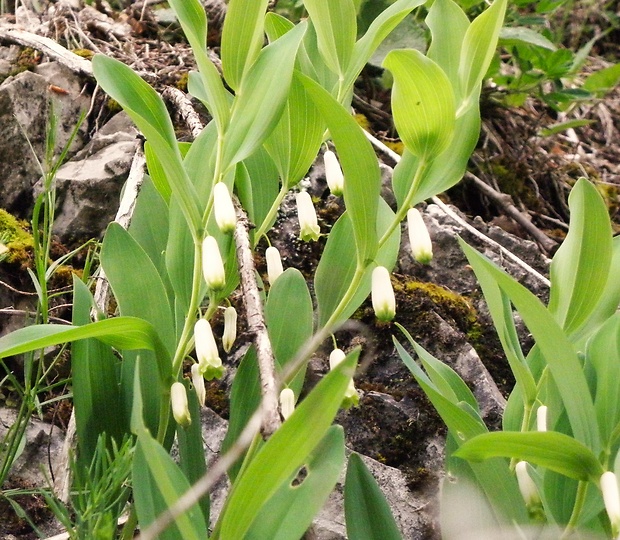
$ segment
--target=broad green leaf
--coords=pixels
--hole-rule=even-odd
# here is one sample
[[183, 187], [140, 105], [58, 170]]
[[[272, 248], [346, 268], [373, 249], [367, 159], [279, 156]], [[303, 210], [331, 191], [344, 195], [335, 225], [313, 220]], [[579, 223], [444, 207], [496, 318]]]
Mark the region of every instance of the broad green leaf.
[[562, 433], [549, 431], [545, 432], [498, 432], [483, 434], [463, 443], [454, 456], [473, 461], [479, 461], [493, 457], [507, 457], [530, 462], [574, 479], [598, 483], [600, 475], [604, 472], [601, 465], [592, 451], [577, 440]]
[[166, 289], [153, 263], [148, 256], [128, 232], [116, 223], [111, 223], [104, 238], [101, 254], [101, 263], [115, 296], [121, 315], [141, 317], [150, 322], [157, 331], [162, 341], [166, 346], [172, 357], [176, 344], [173, 318], [168, 299]]
[[222, 66], [226, 81], [233, 90], [239, 91], [243, 77], [258, 56], [263, 44], [264, 34], [264, 21], [268, 0], [229, 0], [222, 32], [221, 48]]
[[[497, 459], [483, 463], [471, 463], [470, 467], [493, 509], [499, 522], [524, 522], [528, 517], [514, 477], [508, 470], [508, 463], [503, 460]], [[455, 404], [443, 395], [397, 340], [393, 336], [393, 340], [399, 355], [427, 396], [452, 434], [455, 442], [459, 446], [468, 440], [478, 435], [487, 433], [487, 429], [481, 418], [476, 415], [472, 415], [473, 409], [465, 410], [464, 403]]]
[[309, 14], [316, 31], [318, 39], [318, 48], [322, 57], [331, 70], [342, 78], [350, 63], [356, 39], [357, 29], [357, 23], [356, 10], [352, 0], [331, 0], [327, 2], [320, 0], [305, 0], [304, 5]]
[[329, 428], [337, 412], [354, 371], [359, 351], [355, 350], [345, 360], [326, 375], [261, 449], [236, 481], [228, 498], [227, 505], [221, 520], [220, 540], [230, 540], [243, 538], [264, 505], [278, 490], [305, 462], [312, 451], [317, 447]]
[[[312, 336], [313, 326], [313, 311], [312, 300], [304, 277], [297, 269], [289, 268], [271, 286], [265, 307], [265, 318], [276, 361], [281, 368], [294, 359], [297, 353]], [[289, 384], [298, 398], [304, 381], [305, 366]]]
[[352, 224], [357, 252], [357, 265], [363, 268], [375, 258], [378, 246], [378, 240], [376, 226], [381, 183], [380, 172], [375, 153], [359, 126], [348, 112], [325, 90], [309, 78], [297, 72], [298, 76], [326, 122], [333, 141], [337, 149], [345, 180], [344, 187], [344, 199], [348, 214]]
[[494, 0], [493, 4], [481, 14], [472, 22], [465, 35], [461, 53], [461, 59], [459, 65], [459, 70], [461, 85], [461, 95], [467, 100], [471, 100], [473, 94], [481, 83], [489, 67], [496, 48], [500, 30], [503, 23], [507, 0]]
[[[315, 275], [314, 284], [318, 307], [319, 317], [318, 321], [319, 327], [324, 326], [332, 315], [343, 298], [354, 276], [356, 269], [356, 256], [355, 247], [351, 241], [353, 234], [353, 229], [349, 215], [346, 211], [333, 226]], [[371, 289], [371, 275], [374, 265], [369, 265], [365, 270], [364, 276], [353, 296], [343, 309], [335, 324], [339, 324], [351, 316], [368, 295]], [[400, 228], [396, 227], [389, 238], [377, 252], [376, 264], [384, 266], [390, 270], [394, 267], [400, 246]], [[385, 233], [396, 215], [381, 197], [377, 215], [377, 236]]]
[[287, 32], [294, 28], [295, 24], [288, 19], [274, 12], [268, 12], [265, 16], [265, 32], [270, 42], [274, 41], [285, 34]]
[[455, 99], [450, 81], [442, 69], [434, 62], [416, 50], [395, 50], [386, 55], [383, 65], [393, 73], [394, 81], [392, 92], [392, 107], [395, 125], [400, 136], [407, 149], [425, 162], [433, 159], [447, 149], [454, 135], [455, 119]]
[[326, 125], [313, 101], [307, 95], [302, 84], [297, 78], [293, 78], [285, 108], [278, 124], [265, 142], [265, 146], [277, 167], [283, 184], [289, 188], [298, 183], [308, 171], [317, 154], [322, 141]]
[[319, 84], [334, 96], [337, 96], [339, 80], [337, 75], [328, 67], [319, 51], [318, 44], [318, 38], [312, 20], [308, 20], [308, 28], [298, 52], [298, 60], [296, 64], [296, 68]]
[[600, 451], [600, 440], [595, 420], [596, 414], [581, 364], [573, 346], [552, 315], [535, 296], [512, 278], [497, 268], [489, 260], [462, 241], [459, 242], [470, 264], [476, 273], [483, 267], [507, 295], [525, 322], [550, 369], [565, 406], [572, 431], [575, 438], [596, 452]]
[[461, 50], [465, 35], [470, 24], [469, 20], [462, 9], [452, 0], [435, 0], [430, 9], [425, 21], [431, 31], [432, 39], [427, 55], [430, 59], [434, 61], [443, 69], [451, 83], [456, 97], [460, 102], [459, 81], [458, 75]]
[[292, 30], [263, 49], [252, 66], [244, 77], [233, 104], [230, 125], [225, 135], [223, 163], [224, 170], [248, 157], [257, 149], [276, 126], [284, 109], [291, 82], [296, 53], [306, 28], [306, 24], [300, 23]]
[[[106, 433], [108, 442], [116, 441], [119, 445], [128, 428], [124, 419], [124, 413], [120, 399], [117, 373], [119, 361], [114, 354], [110, 346], [95, 339], [84, 339], [74, 343], [71, 349], [72, 390], [79, 450], [78, 456], [81, 463], [88, 466], [91, 462], [101, 434]], [[91, 323], [90, 311], [94, 303], [92, 296], [86, 285], [74, 275], [74, 301], [72, 319], [73, 325], [82, 326]]]
[[[230, 449], [259, 405], [261, 400], [260, 379], [255, 348], [251, 346], [247, 351], [238, 368], [233, 381], [230, 397], [230, 412], [228, 430], [222, 444], [221, 451], [225, 452]], [[240, 469], [241, 459], [229, 469], [228, 473], [230, 480], [234, 482]]]
[[346, 73], [344, 88], [347, 89], [351, 88], [364, 67], [383, 40], [389, 35], [392, 31], [411, 11], [424, 3], [424, 0], [397, 0], [375, 18], [362, 38], [355, 43], [350, 63]]
[[359, 454], [353, 453], [349, 456], [345, 485], [345, 516], [347, 528], [347, 535], [350, 540], [401, 540], [402, 536], [398, 528], [386, 499], [373, 476], [367, 468]]
[[538, 32], [526, 27], [501, 27], [499, 35], [499, 40], [502, 45], [511, 45], [517, 43], [523, 43], [532, 45], [546, 49], [554, 52], [557, 48], [554, 43]]
[[610, 91], [620, 84], [620, 62], [609, 67], [597, 71], [588, 76], [583, 84], [582, 88], [594, 94], [603, 95]]
[[219, 134], [223, 134], [228, 125], [230, 114], [228, 101], [228, 93], [224, 86], [219, 73], [208, 55], [206, 46], [207, 24], [205, 10], [199, 0], [170, 0], [169, 4], [174, 11], [192, 48], [202, 81], [202, 89], [206, 95], [203, 102], [211, 113], [217, 124]]
[[[252, 222], [260, 226], [267, 217], [270, 209], [276, 199], [280, 188], [278, 170], [267, 151], [262, 147], [243, 161], [248, 175], [248, 182], [242, 185], [237, 178], [236, 183], [236, 190], [242, 204]], [[277, 216], [274, 211], [273, 221], [265, 225], [265, 230], [270, 229]]]
[[[194, 234], [201, 229], [201, 216], [196, 200], [196, 194], [183, 168], [181, 156], [176, 140], [173, 126], [164, 103], [155, 90], [138, 76], [131, 68], [112, 58], [104, 55], [96, 55], [92, 61], [94, 73], [100, 86], [122, 106], [152, 146], [164, 171], [173, 195], [178, 199], [186, 219]], [[166, 196], [165, 191], [162, 196]]]
[[297, 473], [282, 485], [274, 496], [265, 504], [244, 538], [248, 540], [290, 540], [302, 538], [337, 482], [344, 465], [344, 434], [341, 426], [331, 426], [318, 446], [309, 455], [304, 466], [305, 476], [300, 484], [293, 484]]
[[[203, 476], [207, 473], [207, 466], [202, 434], [201, 407], [195, 390], [190, 384], [189, 379], [183, 377], [182, 381], [187, 391], [189, 409], [192, 420], [190, 426], [184, 428], [178, 424], [176, 426], [176, 432], [179, 454], [178, 463], [190, 485], [194, 484]], [[199, 503], [206, 523], [209, 524], [210, 506], [210, 499], [208, 494], [201, 498]]]
[[603, 325], [589, 341], [586, 350], [586, 361], [594, 367], [596, 374], [596, 389], [594, 402], [602, 441], [605, 446], [611, 445], [614, 441], [610, 440], [613, 432], [620, 423], [620, 386], [618, 382], [620, 378], [620, 314], [616, 313]]
[[612, 230], [606, 206], [596, 189], [588, 180], [580, 179], [573, 188], [569, 197], [569, 205], [571, 213], [568, 235], [554, 256], [550, 271], [551, 284], [549, 310], [569, 336], [586, 322], [598, 303], [608, 279], [612, 254]]
[[[190, 487], [189, 482], [167, 452], [146, 430], [138, 435], [133, 468], [133, 492], [140, 528], [145, 529], [161, 514], [168, 510]], [[203, 540], [208, 538], [207, 528], [204, 517], [198, 505], [194, 505], [191, 509], [175, 518], [170, 527], [160, 534], [158, 538], [164, 540]]]
[[166, 204], [168, 204], [172, 194], [172, 190], [163, 167], [152, 145], [146, 140], [144, 147], [147, 169], [149, 175], [154, 185]]

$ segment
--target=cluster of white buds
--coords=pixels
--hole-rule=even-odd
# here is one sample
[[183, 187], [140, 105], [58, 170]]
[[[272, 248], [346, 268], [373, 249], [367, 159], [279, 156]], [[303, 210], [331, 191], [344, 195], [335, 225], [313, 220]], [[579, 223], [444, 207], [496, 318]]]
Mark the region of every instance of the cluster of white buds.
[[188, 427], [191, 423], [191, 416], [189, 410], [187, 395], [185, 387], [181, 382], [174, 382], [171, 387], [171, 405], [173, 416], [176, 422], [183, 427]]
[[287, 387], [282, 390], [279, 397], [280, 407], [281, 414], [284, 420], [288, 419], [294, 411], [295, 407], [295, 396], [293, 390]]
[[372, 273], [372, 277], [371, 296], [373, 308], [378, 319], [385, 322], [391, 321], [395, 317], [396, 304], [394, 292], [391, 282], [389, 270], [382, 266], [377, 266]]
[[[347, 389], [344, 396], [343, 401], [341, 406], [346, 409], [359, 404], [359, 396], [354, 384], [353, 378], [351, 378]], [[329, 360], [330, 370], [334, 369], [338, 365], [346, 358], [346, 354], [341, 349], [337, 348], [330, 353]]]
[[228, 187], [224, 182], [217, 182], [213, 189], [213, 207], [218, 228], [224, 233], [229, 233], [234, 231], [236, 224], [236, 213]]
[[432, 244], [428, 230], [419, 211], [414, 208], [410, 208], [407, 213], [408, 233], [412, 255], [419, 263], [427, 264], [431, 262], [433, 256], [432, 249]]
[[281, 257], [279, 252], [277, 248], [271, 246], [266, 249], [265, 255], [267, 266], [267, 271], [269, 283], [272, 287], [276, 280], [283, 272], [283, 267]]
[[223, 374], [225, 369], [219, 356], [217, 345], [214, 338], [211, 326], [207, 320], [201, 318], [195, 323], [194, 332], [196, 355], [198, 360], [199, 370], [203, 377], [209, 380], [216, 378], [220, 378]]
[[343, 194], [344, 186], [344, 176], [337, 157], [330, 149], [324, 152], [324, 164], [326, 179], [330, 190], [333, 195], [340, 196]]
[[214, 237], [209, 235], [204, 238], [202, 245], [202, 261], [203, 275], [208, 288], [213, 291], [218, 291], [224, 288], [226, 281], [225, 269], [217, 241]]
[[607, 471], [602, 474], [600, 480], [600, 486], [606, 511], [610, 521], [613, 538], [620, 538], [620, 496], [617, 478], [613, 472]]
[[309, 193], [303, 191], [296, 194], [296, 199], [298, 214], [298, 218], [300, 226], [300, 236], [303, 241], [314, 241], [318, 240], [320, 233], [316, 212]]

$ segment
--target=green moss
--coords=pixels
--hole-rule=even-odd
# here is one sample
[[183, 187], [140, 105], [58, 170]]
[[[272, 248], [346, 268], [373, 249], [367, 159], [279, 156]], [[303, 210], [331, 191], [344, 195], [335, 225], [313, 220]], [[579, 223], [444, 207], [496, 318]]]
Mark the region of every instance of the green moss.
[[0, 208], [0, 236], [3, 244], [5, 244], [9, 251], [3, 259], [10, 263], [15, 263], [26, 264], [30, 261], [34, 243], [32, 235], [28, 231], [27, 223], [19, 220], [5, 210]]
[[122, 111], [122, 106], [115, 100], [109, 97], [105, 104], [107, 109], [110, 113], [116, 113]]
[[175, 86], [180, 90], [187, 92], [188, 82], [189, 76], [189, 72], [183, 72], [180, 76], [178, 80], [176, 81]]
[[83, 58], [87, 59], [91, 59], [94, 55], [95, 54], [92, 50], [81, 48], [77, 48], [79, 49], [74, 49], [72, 52], [77, 55]]

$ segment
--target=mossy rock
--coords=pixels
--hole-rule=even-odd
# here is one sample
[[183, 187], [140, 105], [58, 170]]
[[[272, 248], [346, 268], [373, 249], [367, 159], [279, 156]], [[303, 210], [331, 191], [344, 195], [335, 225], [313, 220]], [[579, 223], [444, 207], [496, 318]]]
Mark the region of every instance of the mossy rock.
[[34, 245], [34, 241], [32, 236], [28, 230], [27, 222], [19, 220], [5, 210], [0, 208], [0, 243], [6, 246], [8, 250], [4, 254], [0, 254], [0, 261], [25, 265], [31, 260], [32, 252]]

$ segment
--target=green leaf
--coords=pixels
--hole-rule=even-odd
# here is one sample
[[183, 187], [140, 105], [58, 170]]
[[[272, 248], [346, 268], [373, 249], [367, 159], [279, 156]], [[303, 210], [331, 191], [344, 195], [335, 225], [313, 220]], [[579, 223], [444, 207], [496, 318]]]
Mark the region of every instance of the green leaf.
[[230, 540], [243, 538], [264, 505], [279, 489], [305, 462], [308, 456], [318, 445], [329, 428], [337, 412], [354, 371], [359, 351], [355, 350], [345, 360], [326, 375], [261, 449], [234, 484], [221, 520], [220, 540]]
[[569, 205], [571, 213], [568, 235], [554, 256], [550, 270], [551, 288], [550, 293], [549, 310], [569, 336], [586, 322], [598, 303], [608, 279], [612, 254], [612, 230], [606, 206], [602, 198], [594, 186], [585, 179], [580, 179], [573, 188], [569, 197]]
[[[356, 254], [355, 247], [352, 243], [353, 229], [349, 215], [346, 211], [333, 226], [314, 277], [314, 284], [318, 307], [319, 316], [318, 321], [319, 327], [324, 326], [332, 315], [343, 298], [354, 276], [356, 269]], [[373, 265], [369, 265], [359, 286], [334, 324], [341, 323], [351, 316], [368, 295], [371, 289], [371, 276]], [[376, 263], [391, 270], [395, 265], [400, 245], [400, 228], [396, 227], [389, 238], [377, 252]], [[377, 235], [382, 235], [388, 228], [396, 215], [381, 197], [377, 217]]]
[[[272, 204], [278, 195], [280, 188], [278, 170], [265, 148], [261, 147], [249, 157], [243, 161], [248, 174], [248, 182], [243, 184], [236, 179], [235, 184], [238, 196], [252, 223], [260, 225], [267, 216]], [[265, 230], [269, 229], [274, 223], [269, 223]], [[275, 222], [277, 214], [272, 218]]]
[[575, 119], [564, 122], [556, 123], [552, 124], [545, 128], [541, 129], [541, 135], [544, 137], [549, 137], [567, 130], [592, 124], [595, 120], [581, 119]]
[[[141, 529], [145, 529], [161, 514], [167, 511], [190, 487], [189, 482], [167, 452], [146, 430], [139, 434], [135, 452], [133, 471], [133, 491], [138, 519]], [[205, 519], [197, 503], [186, 512], [175, 518], [170, 527], [157, 537], [163, 540], [203, 540], [208, 538], [208, 534]]]
[[268, 0], [229, 0], [222, 32], [221, 48], [222, 66], [226, 81], [233, 90], [238, 91], [244, 75], [257, 58], [263, 44], [265, 10], [267, 9]]
[[163, 167], [157, 156], [157, 154], [150, 142], [146, 141], [144, 145], [144, 149], [148, 173], [154, 185], [166, 204], [168, 204], [172, 195], [172, 191]]
[[550, 369], [565, 406], [573, 433], [575, 438], [596, 452], [600, 451], [600, 440], [595, 420], [596, 414], [586, 379], [580, 362], [573, 346], [552, 315], [535, 296], [512, 278], [497, 268], [488, 259], [460, 240], [461, 247], [465, 253], [471, 266], [478, 275], [478, 270], [484, 268], [511, 300], [526, 324]]
[[335, 73], [342, 77], [346, 71], [350, 63], [356, 39], [357, 29], [357, 23], [356, 10], [352, 0], [331, 0], [327, 2], [320, 0], [305, 0], [304, 5], [309, 14], [318, 38], [318, 49], [327, 66]]
[[383, 65], [392, 72], [394, 79], [392, 94], [392, 107], [395, 124], [400, 137], [408, 150], [417, 156], [424, 162], [428, 162], [446, 150], [454, 135], [455, 119], [455, 100], [450, 81], [442, 69], [434, 62], [416, 50], [393, 50], [386, 56]]
[[500, 30], [499, 37], [500, 43], [504, 45], [523, 44], [528, 44], [543, 48], [554, 52], [557, 48], [554, 43], [538, 32], [526, 27], [502, 27]]
[[336, 147], [345, 179], [344, 186], [344, 199], [348, 214], [352, 224], [356, 247], [358, 267], [364, 267], [375, 258], [378, 246], [378, 239], [376, 227], [381, 183], [380, 173], [376, 156], [360, 127], [342, 105], [337, 102], [329, 93], [309, 78], [297, 72], [296, 75], [301, 81], [326, 122], [333, 141]]
[[[124, 413], [119, 392], [118, 377], [117, 373], [119, 361], [114, 354], [110, 346], [95, 339], [84, 339], [74, 343], [71, 350], [72, 356], [71, 368], [72, 372], [73, 400], [79, 449], [78, 455], [80, 462], [87, 466], [91, 463], [101, 434], [106, 433], [108, 442], [116, 441], [119, 445], [129, 427], [124, 420]], [[74, 275], [73, 284], [74, 288], [73, 323], [76, 327], [86, 325], [91, 322], [90, 311], [94, 303], [92, 296], [86, 285]]]
[[[294, 358], [299, 350], [312, 338], [313, 324], [313, 310], [312, 301], [304, 276], [296, 269], [290, 268], [281, 274], [270, 289], [265, 308], [265, 319], [276, 360], [281, 369]], [[289, 385], [298, 398], [304, 381], [305, 366]]]
[[604, 472], [601, 465], [592, 451], [577, 440], [561, 433], [548, 431], [549, 432], [497, 432], [480, 435], [462, 444], [460, 448], [455, 452], [454, 456], [473, 461], [480, 461], [488, 458], [501, 456], [530, 462], [574, 479], [585, 481], [591, 481], [597, 484], [601, 474]]
[[225, 170], [251, 155], [263, 142], [275, 128], [284, 109], [291, 82], [296, 53], [306, 28], [306, 24], [300, 23], [295, 28], [263, 49], [255, 62], [244, 77], [233, 104], [230, 125], [225, 135], [224, 146], [223, 166]]
[[401, 540], [402, 536], [395, 522], [389, 506], [375, 479], [365, 465], [359, 454], [353, 453], [349, 456], [345, 485], [345, 516], [347, 528], [347, 535], [350, 540]]
[[325, 128], [325, 124], [316, 106], [306, 93], [302, 84], [297, 78], [293, 78], [285, 108], [279, 122], [274, 130], [265, 142], [265, 146], [277, 167], [283, 184], [289, 188], [298, 183], [307, 172], [317, 154], [322, 141]]
[[461, 95], [467, 100], [473, 99], [473, 94], [481, 83], [490, 65], [496, 48], [500, 30], [503, 23], [507, 0], [495, 0], [492, 5], [481, 14], [472, 22], [465, 35], [461, 53], [461, 59], [459, 65], [459, 70], [461, 85]]
[[193, 51], [199, 70], [202, 83], [202, 89], [205, 94], [203, 101], [211, 113], [217, 124], [219, 133], [223, 134], [228, 125], [230, 117], [228, 93], [223, 84], [219, 72], [208, 56], [206, 47], [207, 25], [205, 10], [199, 0], [170, 0], [169, 4], [173, 8]]
[[620, 62], [609, 67], [596, 71], [587, 77], [583, 85], [583, 89], [600, 96], [605, 94], [613, 89], [620, 84]]
[[443, 70], [452, 84], [453, 90], [459, 101], [461, 97], [459, 91], [460, 86], [458, 73], [462, 46], [466, 32], [470, 25], [469, 20], [462, 9], [453, 0], [435, 0], [432, 5], [425, 21], [431, 31], [432, 39], [427, 55], [432, 60], [436, 62]]
[[302, 538], [337, 482], [345, 462], [343, 430], [341, 426], [331, 426], [318, 446], [309, 455], [304, 466], [305, 478], [298, 484], [294, 483], [297, 473], [280, 487], [277, 493], [265, 504], [244, 538], [248, 540], [284, 540]]
[[380, 15], [375, 18], [362, 38], [355, 43], [350, 63], [346, 73], [344, 86], [345, 90], [351, 88], [364, 67], [379, 46], [392, 31], [411, 11], [424, 3], [424, 0], [398, 0], [382, 11]]
[[[176, 140], [173, 126], [164, 103], [155, 90], [138, 76], [131, 68], [112, 58], [104, 55], [95, 55], [92, 61], [94, 73], [100, 86], [122, 106], [152, 146], [164, 171], [173, 194], [178, 198], [185, 217], [193, 233], [197, 233], [201, 227], [201, 215], [196, 200], [196, 194], [183, 168], [181, 156]], [[162, 196], [166, 196], [165, 191]]]
[[150, 322], [156, 330], [172, 357], [176, 344], [173, 319], [165, 287], [152, 261], [131, 235], [117, 223], [111, 223], [105, 235], [101, 253], [101, 263], [114, 294], [122, 315], [141, 317]]
[[274, 41], [295, 27], [294, 23], [281, 15], [274, 12], [268, 12], [265, 16], [265, 31], [270, 42]]

